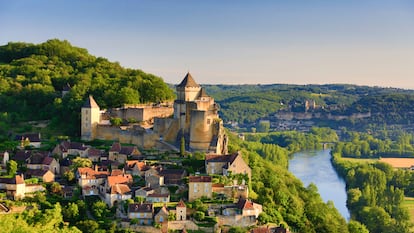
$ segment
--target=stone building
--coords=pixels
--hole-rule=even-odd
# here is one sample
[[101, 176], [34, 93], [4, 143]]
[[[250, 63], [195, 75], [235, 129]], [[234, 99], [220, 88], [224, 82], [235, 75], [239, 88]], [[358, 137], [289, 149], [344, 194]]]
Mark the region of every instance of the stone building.
[[[150, 148], [155, 146], [157, 141], [161, 139], [174, 144], [178, 144], [184, 136], [188, 150], [211, 152], [217, 154], [227, 154], [227, 139], [222, 122], [218, 114], [219, 107], [211, 96], [207, 95], [204, 89], [194, 81], [190, 73], [187, 74], [181, 83], [176, 86], [177, 94], [177, 98], [174, 102], [173, 109], [169, 106], [164, 106], [160, 111], [160, 106], [156, 105], [147, 106], [143, 109], [142, 105], [136, 115], [131, 107], [124, 111], [113, 110], [105, 111], [101, 111], [98, 105], [92, 96], [89, 96], [81, 110], [81, 139], [86, 141], [97, 139], [118, 141], [121, 143], [128, 143], [137, 145], [144, 148]], [[112, 126], [108, 120], [108, 116], [123, 117], [133, 118], [134, 113], [138, 118], [134, 119], [140, 122], [148, 119], [148, 123], [155, 122], [144, 128], [140, 125], [134, 124], [126, 126]], [[169, 113], [173, 113], [173, 118], [168, 118]], [[152, 125], [153, 130], [150, 129]]]
[[164, 140], [177, 143], [184, 137], [187, 143], [187, 147], [191, 150], [198, 151], [212, 152], [218, 154], [227, 154], [227, 139], [222, 122], [218, 115], [219, 107], [211, 96], [207, 95], [204, 88], [197, 84], [189, 72], [180, 83], [176, 86], [177, 98], [174, 102], [174, 117], [169, 119], [163, 119], [155, 118], [154, 125], [154, 131], [160, 135]]
[[191, 202], [201, 197], [212, 198], [212, 177], [208, 176], [191, 176], [189, 177], [188, 188], [189, 186], [188, 193], [188, 200]]

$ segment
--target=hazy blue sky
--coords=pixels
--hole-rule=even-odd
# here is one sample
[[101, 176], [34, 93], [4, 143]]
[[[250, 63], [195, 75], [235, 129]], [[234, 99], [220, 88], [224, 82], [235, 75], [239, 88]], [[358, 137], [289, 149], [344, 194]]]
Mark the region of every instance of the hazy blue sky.
[[113, 0], [73, 0], [69, 1], [53, 0], [0, 0], [0, 45], [5, 44], [10, 41], [20, 41], [38, 43], [54, 38], [65, 39], [76, 46], [86, 48], [93, 55], [105, 57], [112, 61], [118, 61], [122, 66], [140, 69], [163, 77], [166, 82], [178, 83], [189, 70], [199, 83], [262, 83], [322, 84], [329, 83], [343, 83], [410, 88], [414, 88], [414, 1], [384, 0], [351, 0], [335, 1], [331, 0], [239, 1], [183, 1], [167, 0], [163, 1]]

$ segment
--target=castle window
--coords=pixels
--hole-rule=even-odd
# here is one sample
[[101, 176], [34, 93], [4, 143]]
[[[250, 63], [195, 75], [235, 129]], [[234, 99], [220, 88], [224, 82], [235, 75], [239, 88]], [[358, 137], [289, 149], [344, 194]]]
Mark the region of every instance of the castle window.
[[211, 123], [211, 119], [207, 119], [207, 124], [210, 124]]

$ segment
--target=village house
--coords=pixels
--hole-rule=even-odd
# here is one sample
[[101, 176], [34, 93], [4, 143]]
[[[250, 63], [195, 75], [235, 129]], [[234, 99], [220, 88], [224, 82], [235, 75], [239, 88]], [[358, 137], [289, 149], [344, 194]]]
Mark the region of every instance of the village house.
[[164, 184], [167, 185], [179, 185], [183, 183], [183, 179], [187, 176], [187, 173], [185, 169], [164, 169], [159, 172], [159, 175], [164, 177]]
[[98, 149], [93, 148], [89, 148], [87, 151], [87, 153], [86, 157], [91, 160], [91, 161], [97, 163], [95, 162], [99, 162], [102, 154], [104, 154], [104, 152]]
[[188, 195], [188, 200], [191, 202], [201, 197], [212, 198], [212, 178], [209, 176], [190, 176], [188, 186], [189, 186]]
[[69, 155], [79, 156], [84, 158], [87, 157], [87, 151], [90, 149], [82, 143], [78, 142], [62, 141], [60, 144], [56, 145], [54, 149], [52, 150], [52, 154], [55, 154], [59, 156], [59, 158], [65, 158]]
[[142, 155], [136, 146], [123, 146], [118, 142], [114, 142], [111, 147], [109, 151], [109, 160], [121, 162], [119, 163], [123, 164], [127, 161], [128, 157], [133, 156], [137, 156]]
[[105, 171], [98, 171], [97, 167], [95, 167], [95, 170], [91, 168], [87, 167], [83, 168], [78, 168], [77, 171], [77, 177], [79, 186], [82, 188], [82, 195], [84, 196], [95, 195], [99, 195], [99, 188], [106, 180], [109, 174], [109, 172]]
[[170, 202], [170, 194], [168, 193], [151, 193], [153, 194], [148, 194], [146, 198], [146, 202], [153, 203], [165, 203], [165, 204]]
[[230, 155], [222, 155], [210, 154], [206, 155], [205, 164], [207, 174], [216, 174], [223, 175], [227, 176], [231, 174], [247, 174], [250, 180], [251, 176], [251, 170], [249, 166], [245, 162], [242, 157], [241, 152], [237, 152]]
[[161, 224], [168, 221], [169, 211], [167, 209], [165, 205], [164, 205], [154, 217], [154, 221], [159, 224]]
[[16, 135], [15, 140], [20, 142], [19, 147], [19, 148], [23, 149], [26, 146], [30, 146], [36, 148], [40, 148], [41, 146], [41, 137], [40, 133], [28, 133], [26, 134], [20, 135]]
[[142, 225], [152, 225], [154, 212], [153, 204], [151, 203], [132, 203], [134, 204], [129, 204], [128, 213], [128, 218], [131, 219], [138, 219], [139, 224]]
[[148, 195], [152, 194], [156, 191], [153, 188], [149, 187], [143, 187], [141, 188], [136, 190], [135, 193], [135, 197], [141, 197], [145, 199], [146, 199]]
[[132, 198], [132, 194], [131, 190], [127, 184], [116, 184], [109, 187], [111, 188], [105, 193], [105, 200], [106, 204], [110, 207], [112, 207], [118, 204], [122, 201], [127, 200]]
[[46, 183], [50, 183], [55, 181], [55, 174], [50, 171], [51, 170], [35, 169], [27, 169], [25, 173], [25, 177], [28, 178], [38, 178], [39, 180], [40, 181]]
[[0, 190], [2, 190], [6, 192], [7, 197], [9, 197], [15, 200], [23, 199], [25, 196], [25, 184], [24, 179], [22, 175], [16, 175], [15, 177], [11, 178], [0, 178]]
[[32, 152], [30, 151], [20, 150], [16, 152], [13, 158], [18, 164], [20, 167], [25, 166], [26, 166], [27, 163], [29, 163]]
[[125, 171], [126, 173], [131, 174], [134, 176], [143, 176], [145, 175], [145, 171], [149, 169], [149, 168], [145, 163], [144, 161], [132, 160], [128, 160], [127, 162], [126, 160]]
[[236, 205], [237, 207], [240, 211], [242, 216], [245, 217], [250, 217], [256, 219], [257, 219], [260, 213], [262, 213], [262, 205], [252, 202], [251, 200], [240, 198], [237, 204]]
[[56, 159], [52, 157], [50, 157], [50, 153], [48, 152], [39, 151], [37, 152], [32, 153], [32, 154], [29, 158], [28, 162], [26, 165], [28, 169], [38, 170], [37, 169], [43, 170], [47, 170], [51, 171], [54, 175], [60, 174], [60, 165]]
[[187, 209], [186, 205], [183, 200], [181, 200], [177, 203], [176, 208], [176, 220], [179, 221], [185, 221], [187, 218]]

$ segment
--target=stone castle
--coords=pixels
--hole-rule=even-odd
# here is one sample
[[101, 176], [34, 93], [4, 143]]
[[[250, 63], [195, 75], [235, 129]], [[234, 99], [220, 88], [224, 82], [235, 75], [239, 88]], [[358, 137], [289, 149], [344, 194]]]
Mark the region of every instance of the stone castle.
[[[218, 114], [219, 108], [212, 97], [208, 96], [203, 88], [195, 82], [190, 73], [187, 74], [180, 84], [176, 86], [177, 98], [174, 102], [173, 107], [169, 104], [165, 105], [146, 105], [128, 106], [118, 109], [104, 110], [102, 111], [92, 96], [87, 99], [81, 110], [81, 139], [88, 141], [96, 139], [120, 141], [122, 143], [131, 143], [143, 148], [154, 148], [161, 141], [170, 143], [178, 146], [183, 136], [186, 143], [186, 147], [191, 151], [201, 151], [218, 154], [227, 154], [227, 137], [221, 120]], [[125, 120], [133, 118], [135, 122], [143, 122], [150, 123], [145, 127], [141, 124], [131, 124], [123, 126], [113, 126], [108, 119], [112, 117], [119, 117]]]

